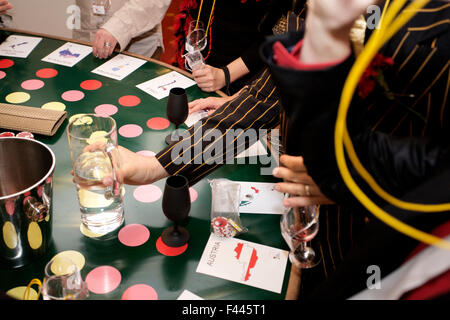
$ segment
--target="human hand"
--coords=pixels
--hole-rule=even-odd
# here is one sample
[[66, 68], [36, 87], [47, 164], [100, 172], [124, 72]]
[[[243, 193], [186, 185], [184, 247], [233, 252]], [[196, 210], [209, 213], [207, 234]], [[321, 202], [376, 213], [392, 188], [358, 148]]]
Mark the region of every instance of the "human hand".
[[225, 76], [223, 70], [218, 68], [213, 67], [209, 65], [205, 65], [201, 68], [194, 69], [192, 74], [197, 84], [203, 91], [208, 92], [212, 92], [218, 90], [224, 86], [225, 86]]
[[232, 97], [208, 97], [206, 98], [196, 99], [188, 104], [189, 108], [189, 114], [191, 114], [201, 110], [206, 110], [208, 111], [208, 115], [210, 115], [217, 109], [230, 100], [231, 100]]
[[103, 59], [107, 58], [113, 53], [114, 49], [117, 44], [117, 40], [111, 33], [104, 29], [99, 29], [96, 33], [93, 43], [92, 48], [93, 46], [93, 55], [98, 58]]
[[8, 0], [0, 0], [0, 14], [2, 14], [6, 13], [6, 11], [11, 9], [13, 8], [12, 4], [10, 4]]
[[[168, 174], [155, 157], [149, 157], [140, 155], [129, 150], [119, 145], [115, 150], [117, 152], [111, 152], [111, 156], [115, 170], [116, 180], [120, 183], [132, 185], [140, 185], [149, 184], [168, 176]], [[105, 142], [97, 141], [83, 149], [84, 152], [93, 152], [105, 150]], [[113, 185], [113, 176], [105, 176], [102, 181], [104, 186], [109, 186]], [[74, 183], [79, 183], [81, 182], [74, 179]], [[73, 170], [70, 174], [74, 175]]]
[[308, 174], [302, 157], [297, 157], [286, 155], [282, 155], [280, 158], [280, 163], [285, 167], [279, 167], [274, 169], [273, 174], [276, 177], [281, 178], [285, 181], [276, 184], [275, 189], [280, 192], [289, 194], [293, 197], [286, 198], [282, 204], [286, 207], [299, 207], [317, 204], [333, 204], [334, 202], [323, 195], [319, 188], [313, 180]]

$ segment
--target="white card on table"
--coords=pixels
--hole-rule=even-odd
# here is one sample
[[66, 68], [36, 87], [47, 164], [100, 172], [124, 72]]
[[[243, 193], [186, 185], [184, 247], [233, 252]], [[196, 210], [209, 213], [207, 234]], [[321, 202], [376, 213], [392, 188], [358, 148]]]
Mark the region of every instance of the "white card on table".
[[119, 54], [114, 57], [98, 67], [91, 72], [117, 80], [121, 80], [133, 72], [147, 62], [145, 60], [129, 56], [123, 54]]
[[240, 192], [241, 194], [241, 200], [239, 210], [240, 213], [275, 214], [283, 214], [285, 210], [283, 202], [285, 195], [275, 190], [275, 183], [249, 182], [244, 182], [234, 181], [240, 184], [241, 188]]
[[236, 156], [235, 158], [239, 158], [250, 157], [254, 156], [267, 155], [267, 151], [262, 142], [258, 140], [259, 141], [255, 143], [245, 150]]
[[189, 78], [175, 71], [173, 71], [158, 77], [154, 78], [143, 83], [137, 85], [138, 88], [151, 95], [159, 100], [168, 96], [171, 89], [175, 87], [180, 87], [184, 89], [196, 84], [196, 82]]
[[180, 296], [176, 299], [179, 300], [204, 300], [204, 299], [198, 296], [186, 289], [180, 294]]
[[68, 67], [72, 67], [83, 59], [92, 52], [92, 47], [79, 44], [68, 42], [63, 45], [42, 59], [42, 61], [49, 62], [55, 64], [63, 65]]
[[197, 272], [240, 283], [277, 293], [281, 293], [288, 256], [289, 252], [287, 251], [263, 245], [234, 238], [221, 238], [211, 234], [198, 265]]
[[5, 56], [23, 58], [27, 58], [28, 56], [39, 43], [43, 39], [39, 37], [34, 37], [15, 35], [10, 35], [0, 46], [0, 55]]

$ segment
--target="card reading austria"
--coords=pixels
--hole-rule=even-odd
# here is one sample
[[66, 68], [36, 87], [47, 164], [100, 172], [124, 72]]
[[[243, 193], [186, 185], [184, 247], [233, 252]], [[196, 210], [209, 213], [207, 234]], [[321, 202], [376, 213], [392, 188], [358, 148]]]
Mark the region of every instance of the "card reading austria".
[[234, 238], [221, 238], [211, 234], [203, 253], [196, 272], [205, 274], [274, 292], [281, 293], [288, 256], [288, 252], [283, 250]]

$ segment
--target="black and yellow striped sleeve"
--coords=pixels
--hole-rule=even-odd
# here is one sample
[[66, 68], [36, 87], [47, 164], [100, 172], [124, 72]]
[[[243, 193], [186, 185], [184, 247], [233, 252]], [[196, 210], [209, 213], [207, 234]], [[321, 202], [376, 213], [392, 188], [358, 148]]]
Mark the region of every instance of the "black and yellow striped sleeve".
[[264, 132], [275, 127], [279, 124], [281, 107], [276, 89], [269, 72], [266, 68], [257, 79], [240, 93], [236, 98], [226, 103], [209, 116], [196, 123], [185, 132], [182, 141], [171, 144], [156, 155], [159, 162], [170, 175], [181, 174], [187, 177], [192, 185], [211, 172], [225, 163], [229, 163], [236, 155], [258, 140]]

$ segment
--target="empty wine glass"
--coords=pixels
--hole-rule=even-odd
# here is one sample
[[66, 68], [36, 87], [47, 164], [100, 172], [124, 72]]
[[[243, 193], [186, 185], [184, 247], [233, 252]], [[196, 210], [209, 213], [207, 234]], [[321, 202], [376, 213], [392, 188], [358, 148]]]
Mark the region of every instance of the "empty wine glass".
[[283, 237], [291, 250], [289, 256], [291, 263], [292, 263], [300, 268], [311, 268], [315, 266], [320, 262], [320, 258], [311, 247], [307, 245], [316, 235], [319, 229], [319, 206], [315, 205], [310, 206], [293, 208], [282, 215], [280, 223], [281, 231]]
[[165, 216], [174, 223], [174, 224], [163, 231], [161, 237], [162, 241], [167, 245], [171, 247], [179, 247], [185, 245], [189, 240], [190, 236], [188, 231], [178, 224], [186, 218], [189, 213], [191, 204], [188, 181], [184, 176], [179, 175], [175, 175], [167, 178], [165, 185], [162, 202], [162, 208]]
[[204, 59], [201, 51], [204, 50], [207, 44], [207, 34], [206, 34], [203, 22], [198, 20], [192, 20], [189, 25], [188, 34], [186, 35], [185, 48], [187, 52], [184, 56], [185, 58], [185, 66], [187, 70], [191, 71], [204, 66]]
[[168, 119], [171, 123], [175, 124], [175, 131], [168, 135], [165, 139], [166, 143], [169, 144], [180, 140], [181, 136], [178, 128], [187, 118], [189, 114], [188, 102], [186, 93], [185, 89], [179, 87], [175, 87], [170, 90], [166, 107], [166, 114]]

